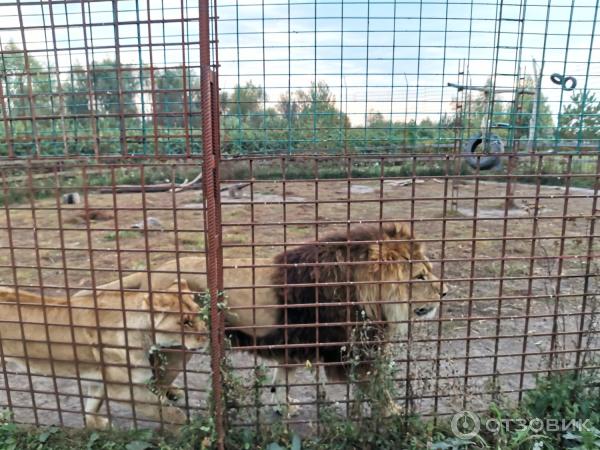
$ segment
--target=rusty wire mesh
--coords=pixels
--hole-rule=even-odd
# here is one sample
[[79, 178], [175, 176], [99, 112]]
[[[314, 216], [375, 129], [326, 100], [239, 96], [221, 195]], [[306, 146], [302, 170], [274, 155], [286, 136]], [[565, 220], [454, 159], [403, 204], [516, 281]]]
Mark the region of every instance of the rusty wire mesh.
[[[185, 1], [178, 3], [127, 1], [3, 2], [0, 6], [0, 102], [2, 109], [0, 136], [3, 212], [1, 222], [0, 285], [68, 300], [79, 290], [93, 289], [93, 303], [104, 284], [138, 272], [149, 283], [160, 274], [161, 263], [195, 255], [206, 262], [186, 271], [177, 264], [167, 270], [174, 278], [200, 277], [211, 298], [211, 344], [206, 353], [195, 350], [177, 380], [187, 391], [182, 406], [188, 415], [206, 413], [209, 391], [225, 387], [218, 368], [224, 357], [248, 394], [235, 405], [237, 414], [228, 426], [271, 421], [269, 387], [257, 374], [267, 368], [296, 366], [298, 374], [280, 383], [301, 410], [287, 421], [303, 430], [318, 430], [321, 410], [326, 407], [344, 415], [352, 402], [352, 388], [325, 376], [322, 368], [331, 362], [262, 359], [256, 334], [269, 327], [256, 319], [263, 311], [278, 310], [276, 327], [284, 332], [279, 344], [291, 350], [287, 332], [298, 327], [293, 306], [255, 306], [279, 287], [264, 274], [277, 269], [274, 257], [337, 232], [403, 221], [426, 247], [429, 260], [449, 291], [432, 319], [408, 322], [408, 333], [392, 341], [397, 404], [424, 415], [443, 415], [460, 408], [480, 409], [499, 396], [518, 401], [540, 373], [598, 365], [598, 195], [600, 171], [600, 103], [595, 90], [600, 74], [597, 36], [598, 2], [395, 2], [381, 1], [281, 2]], [[82, 374], [34, 373], [2, 359], [1, 401], [22, 423], [82, 425], [89, 378]], [[222, 336], [241, 331], [233, 319], [222, 326], [221, 289], [233, 315], [248, 312], [258, 324], [246, 334], [250, 342], [226, 344]], [[115, 402], [106, 390], [100, 397], [110, 397], [104, 414], [116, 424], [148, 425], [147, 418], [137, 416], [132, 398]], [[348, 294], [342, 308], [361, 299], [350, 298], [350, 278], [335, 280]], [[217, 399], [217, 417], [227, 416], [230, 404]], [[375, 279], [368, 283], [383, 289], [389, 280]], [[350, 272], [356, 261], [337, 261]], [[322, 329], [328, 325], [304, 323], [303, 328]], [[126, 296], [119, 285], [106, 292]], [[419, 280], [404, 281], [411, 293]], [[324, 350], [322, 341], [303, 344]], [[242, 297], [249, 299], [248, 305], [234, 305]]]

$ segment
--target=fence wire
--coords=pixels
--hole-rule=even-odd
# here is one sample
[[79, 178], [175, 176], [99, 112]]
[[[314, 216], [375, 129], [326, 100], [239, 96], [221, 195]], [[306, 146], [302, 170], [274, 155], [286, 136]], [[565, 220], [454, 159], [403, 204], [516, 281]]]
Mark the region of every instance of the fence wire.
[[[0, 4], [0, 159], [2, 211], [0, 220], [1, 356], [0, 401], [19, 422], [79, 426], [105, 418], [115, 425], [162, 425], [181, 417], [215, 413], [221, 440], [229, 427], [270, 424], [270, 409], [285, 401], [298, 408], [285, 422], [303, 432], [319, 432], [323, 413], [352, 414], [358, 379], [342, 381], [328, 375], [349, 369], [347, 357], [365, 320], [353, 315], [360, 307], [371, 323], [399, 331], [386, 335], [394, 383], [393, 402], [408, 412], [439, 417], [459, 409], [484, 410], [492, 399], [519, 401], [541, 373], [598, 368], [598, 196], [600, 172], [600, 55], [597, 1], [545, 2], [534, 0], [475, 2], [435, 1], [196, 1], [54, 1], [46, 2], [7, 1]], [[195, 312], [204, 326], [187, 331], [185, 319], [163, 333], [161, 317], [185, 317], [186, 291], [195, 292]], [[177, 406], [165, 405], [153, 389], [169, 388], [173, 378], [186, 392]], [[432, 267], [437, 295], [422, 295], [423, 267]], [[76, 351], [77, 345], [98, 350], [94, 365]], [[158, 299], [174, 294], [179, 301], [165, 314]], [[148, 304], [150, 322], [141, 322], [137, 305]], [[405, 275], [385, 276], [399, 258]], [[207, 345], [206, 349], [185, 344], [191, 335]], [[177, 337], [188, 349], [166, 348]]]

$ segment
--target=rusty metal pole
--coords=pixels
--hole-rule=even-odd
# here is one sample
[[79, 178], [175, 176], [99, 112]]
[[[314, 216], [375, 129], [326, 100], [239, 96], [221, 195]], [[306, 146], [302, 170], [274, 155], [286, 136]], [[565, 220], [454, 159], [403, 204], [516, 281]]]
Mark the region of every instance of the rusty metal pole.
[[211, 67], [209, 0], [202, 0], [199, 5], [200, 11], [200, 49], [201, 83], [202, 134], [203, 152], [203, 184], [205, 204], [205, 220], [207, 271], [207, 279], [210, 296], [211, 314], [211, 359], [214, 421], [217, 438], [217, 448], [224, 449], [224, 420], [222, 394], [221, 362], [223, 351], [223, 318], [218, 306], [220, 294], [223, 290], [220, 209], [220, 196], [218, 166], [220, 158], [218, 119], [214, 118], [218, 111], [214, 105], [218, 106], [218, 91], [215, 95], [216, 82]]

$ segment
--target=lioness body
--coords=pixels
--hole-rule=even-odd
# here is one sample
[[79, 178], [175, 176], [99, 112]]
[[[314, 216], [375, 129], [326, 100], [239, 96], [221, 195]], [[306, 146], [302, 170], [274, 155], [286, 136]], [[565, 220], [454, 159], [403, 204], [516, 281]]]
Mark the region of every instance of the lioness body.
[[[274, 307], [279, 304], [273, 288], [253, 288], [253, 286], [270, 286], [275, 272], [272, 259], [265, 259], [237, 258], [225, 260], [223, 271], [227, 305], [228, 305], [227, 322], [229, 327], [239, 327], [239, 330], [249, 335], [255, 334], [257, 338], [264, 337], [272, 333], [277, 329], [280, 322], [281, 311]], [[207, 290], [206, 267], [205, 257], [184, 257], [177, 260], [171, 260], [161, 265], [149, 273], [137, 272], [98, 287], [99, 290], [113, 290], [118, 293], [119, 289], [149, 291], [149, 281], [151, 281], [151, 290], [162, 290], [178, 276], [185, 281], [191, 290], [195, 292], [203, 292]], [[80, 291], [73, 296], [89, 295], [90, 291]]]
[[[192, 350], [202, 347], [206, 341], [205, 327], [198, 317], [199, 309], [184, 282], [180, 285], [172, 281], [164, 288], [170, 292], [154, 293], [151, 302], [148, 293], [136, 292], [123, 293], [99, 292], [96, 297], [84, 295], [69, 300], [33, 294], [8, 288], [0, 288], [0, 344], [4, 361], [11, 361], [25, 367], [34, 374], [62, 377], [75, 377], [92, 382], [86, 395], [86, 425], [90, 427], [105, 427], [109, 420], [97, 415], [104, 399], [134, 402], [136, 415], [172, 423], [185, 422], [185, 414], [178, 408], [166, 405], [145, 385], [153, 376], [154, 372], [149, 363], [149, 353], [153, 347], [184, 347]], [[170, 384], [181, 368], [171, 364], [163, 379], [155, 380], [156, 384]]]

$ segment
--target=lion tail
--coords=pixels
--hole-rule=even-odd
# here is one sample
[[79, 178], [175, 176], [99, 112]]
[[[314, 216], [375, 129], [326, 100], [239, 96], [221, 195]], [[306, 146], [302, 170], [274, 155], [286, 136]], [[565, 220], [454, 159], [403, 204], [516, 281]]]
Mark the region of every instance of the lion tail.
[[[7, 303], [25, 303], [42, 304], [42, 296], [34, 293], [28, 292], [22, 289], [16, 290], [12, 288], [4, 286], [0, 286], [0, 302]], [[66, 299], [52, 297], [48, 296], [44, 296], [43, 299], [44, 303], [51, 304], [57, 304], [66, 303]]]

